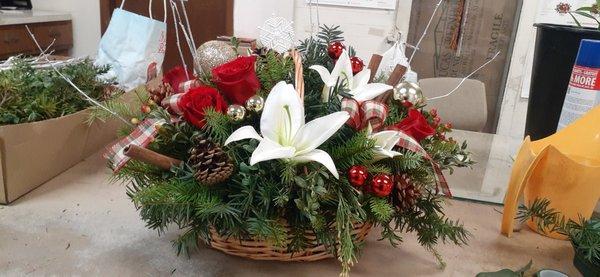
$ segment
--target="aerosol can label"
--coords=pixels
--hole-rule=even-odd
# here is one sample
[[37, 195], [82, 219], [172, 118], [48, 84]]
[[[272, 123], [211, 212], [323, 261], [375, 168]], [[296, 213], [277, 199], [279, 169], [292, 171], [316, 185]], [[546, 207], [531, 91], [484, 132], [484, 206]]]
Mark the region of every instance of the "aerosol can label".
[[592, 68], [575, 65], [573, 69], [563, 107], [558, 126], [558, 131], [576, 120], [584, 114], [600, 103], [600, 68]]

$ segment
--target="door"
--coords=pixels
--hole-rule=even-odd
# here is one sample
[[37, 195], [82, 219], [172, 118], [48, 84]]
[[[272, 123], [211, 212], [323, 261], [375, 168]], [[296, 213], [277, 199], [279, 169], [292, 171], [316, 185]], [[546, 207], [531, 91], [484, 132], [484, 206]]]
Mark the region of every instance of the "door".
[[[200, 46], [204, 42], [215, 39], [220, 35], [233, 35], [233, 0], [198, 0], [194, 1], [186, 1], [186, 10], [188, 14], [191, 27], [196, 46]], [[176, 38], [172, 12], [168, 0], [167, 1], [167, 45], [163, 69], [168, 70], [173, 67], [182, 63], [179, 54], [176, 42]], [[122, 0], [101, 0], [101, 20], [102, 34], [106, 30], [113, 10], [120, 6]], [[124, 9], [145, 16], [149, 16], [148, 6], [149, 0], [130, 0], [125, 2]], [[161, 21], [163, 20], [163, 1], [159, 0], [154, 0], [152, 3], [152, 13], [154, 18]], [[190, 66], [192, 65], [192, 56], [185, 43], [185, 40], [180, 30], [180, 41], [186, 63]]]

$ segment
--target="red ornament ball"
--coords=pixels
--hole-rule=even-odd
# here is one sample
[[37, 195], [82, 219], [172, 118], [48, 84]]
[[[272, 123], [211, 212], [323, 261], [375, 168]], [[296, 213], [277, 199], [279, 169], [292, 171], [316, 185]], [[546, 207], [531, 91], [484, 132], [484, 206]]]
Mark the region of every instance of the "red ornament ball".
[[354, 75], [360, 72], [364, 69], [365, 65], [363, 61], [359, 58], [355, 56], [350, 58], [351, 63], [352, 71]]
[[140, 108], [141, 112], [145, 114], [150, 113], [151, 111], [151, 107], [148, 105], [142, 105]]
[[329, 57], [332, 59], [337, 60], [341, 55], [346, 48], [345, 47], [343, 43], [339, 41], [334, 41], [329, 44], [327, 49]]
[[393, 182], [391, 177], [385, 174], [378, 174], [372, 178], [370, 185], [370, 192], [379, 197], [386, 197], [390, 195], [393, 189]]
[[366, 167], [361, 165], [355, 165], [350, 168], [348, 172], [348, 178], [350, 183], [355, 187], [359, 187], [363, 186], [368, 178], [368, 171]]

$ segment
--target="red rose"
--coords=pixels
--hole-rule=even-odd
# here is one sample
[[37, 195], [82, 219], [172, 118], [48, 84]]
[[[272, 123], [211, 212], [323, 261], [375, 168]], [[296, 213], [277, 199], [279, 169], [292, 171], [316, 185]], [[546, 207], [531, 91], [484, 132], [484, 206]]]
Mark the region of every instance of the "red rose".
[[176, 66], [166, 73], [164, 74], [163, 79], [163, 83], [168, 83], [174, 91], [179, 92], [179, 87], [181, 83], [185, 82], [194, 78], [193, 74], [188, 72], [187, 76], [184, 68], [180, 66]]
[[415, 109], [410, 109], [408, 113], [408, 117], [402, 120], [402, 121], [395, 125], [396, 128], [403, 131], [407, 134], [411, 136], [418, 141], [420, 141], [430, 136], [435, 134], [435, 130], [429, 125], [426, 119], [421, 112]]
[[212, 107], [217, 111], [223, 113], [227, 109], [227, 104], [217, 90], [213, 88], [205, 86], [201, 86], [189, 90], [188, 92], [183, 95], [179, 101], [178, 105], [181, 110], [186, 121], [201, 129], [205, 124], [205, 109]]
[[213, 81], [228, 100], [235, 104], [244, 105], [246, 100], [251, 97], [254, 96], [260, 87], [260, 84], [255, 71], [255, 66], [256, 56], [247, 56], [243, 57], [239, 57], [232, 61], [212, 69]]

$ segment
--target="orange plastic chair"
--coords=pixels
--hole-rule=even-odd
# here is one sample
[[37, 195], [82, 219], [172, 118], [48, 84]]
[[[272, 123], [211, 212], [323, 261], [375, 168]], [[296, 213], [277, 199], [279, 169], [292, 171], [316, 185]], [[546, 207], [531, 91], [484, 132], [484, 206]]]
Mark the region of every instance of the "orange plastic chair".
[[[532, 142], [528, 136], [523, 143], [513, 167], [508, 189], [505, 198], [501, 232], [510, 238], [514, 228], [514, 220], [518, 207], [519, 198], [523, 195], [525, 205], [529, 206], [535, 199], [549, 199], [550, 207], [555, 209], [567, 218], [577, 220], [581, 216], [589, 218], [593, 212], [600, 195], [600, 106], [593, 109], [581, 118], [552, 136]], [[565, 237], [557, 233], [543, 233], [537, 230], [534, 222], [530, 221], [526, 224], [533, 230], [553, 238], [565, 239]]]

